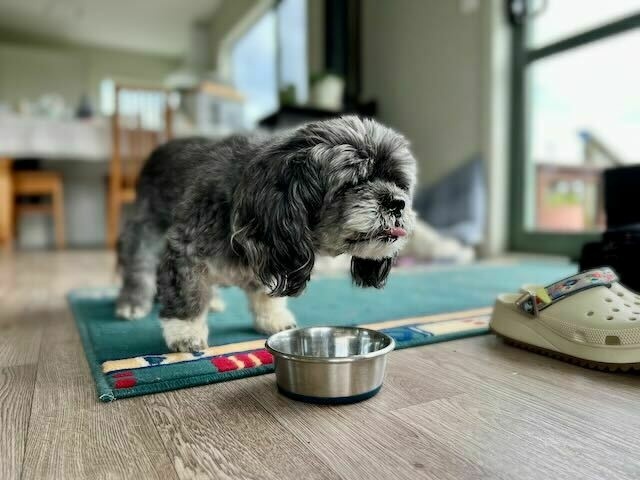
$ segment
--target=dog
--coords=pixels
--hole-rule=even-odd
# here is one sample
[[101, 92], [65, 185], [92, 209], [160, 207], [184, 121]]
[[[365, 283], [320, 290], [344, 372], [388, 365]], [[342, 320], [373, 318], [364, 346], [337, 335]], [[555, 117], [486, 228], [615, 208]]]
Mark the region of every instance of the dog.
[[155, 296], [161, 305], [160, 317], [164, 339], [171, 351], [192, 352], [207, 348], [207, 311], [222, 308], [216, 287], [237, 285], [246, 291], [257, 331], [268, 334], [296, 327], [295, 317], [287, 308], [286, 297], [300, 295], [309, 281], [316, 255], [351, 255], [351, 279], [360, 287], [383, 288], [395, 257], [414, 229], [416, 215], [411, 208], [416, 179], [416, 162], [405, 137], [373, 120], [346, 116], [312, 123], [272, 136], [234, 136], [222, 141], [194, 138], [173, 140], [154, 150], [141, 170], [133, 212], [118, 241], [118, 263], [124, 277], [117, 303], [117, 315], [125, 319], [141, 318], [150, 312]]

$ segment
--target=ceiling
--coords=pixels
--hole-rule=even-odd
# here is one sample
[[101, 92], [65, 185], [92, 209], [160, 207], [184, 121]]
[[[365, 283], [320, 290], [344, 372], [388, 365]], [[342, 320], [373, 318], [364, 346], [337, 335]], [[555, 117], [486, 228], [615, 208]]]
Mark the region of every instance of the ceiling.
[[45, 39], [66, 43], [117, 49], [123, 49], [170, 56], [179, 56], [186, 52], [189, 41], [189, 27], [193, 22], [211, 19], [222, 0], [0, 0], [0, 29], [15, 35]]

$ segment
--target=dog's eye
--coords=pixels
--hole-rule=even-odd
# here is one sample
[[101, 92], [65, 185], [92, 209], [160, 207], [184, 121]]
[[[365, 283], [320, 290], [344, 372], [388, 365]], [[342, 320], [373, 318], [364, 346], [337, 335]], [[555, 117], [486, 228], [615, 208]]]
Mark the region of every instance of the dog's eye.
[[387, 172], [385, 176], [385, 180], [389, 181], [389, 182], [394, 184], [403, 191], [408, 192], [410, 187], [410, 183], [409, 179], [405, 177], [402, 173], [396, 172], [390, 171], [392, 172]]
[[410, 187], [409, 183], [405, 181], [401, 180], [397, 180], [399, 181], [396, 181], [396, 185], [401, 189], [406, 192], [408, 192]]
[[370, 160], [370, 153], [363, 149], [359, 149], [356, 151], [356, 155], [358, 159], [365, 162]]

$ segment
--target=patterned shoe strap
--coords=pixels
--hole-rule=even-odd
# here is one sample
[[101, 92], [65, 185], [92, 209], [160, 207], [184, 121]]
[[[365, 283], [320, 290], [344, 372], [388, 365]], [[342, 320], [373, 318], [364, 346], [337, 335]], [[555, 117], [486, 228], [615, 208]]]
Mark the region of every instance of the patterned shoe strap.
[[603, 267], [595, 269], [587, 270], [561, 280], [539, 290], [526, 292], [516, 301], [516, 305], [526, 313], [535, 316], [542, 310], [550, 306], [554, 303], [574, 294], [587, 289], [599, 286], [603, 286], [610, 287], [612, 283], [617, 282], [618, 278], [615, 272], [609, 267]]

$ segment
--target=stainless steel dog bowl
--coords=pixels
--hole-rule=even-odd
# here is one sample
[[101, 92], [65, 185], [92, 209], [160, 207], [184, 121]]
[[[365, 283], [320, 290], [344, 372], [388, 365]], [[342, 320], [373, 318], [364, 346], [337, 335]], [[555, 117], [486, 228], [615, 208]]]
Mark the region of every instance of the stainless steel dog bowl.
[[394, 349], [395, 343], [393, 339], [384, 333], [368, 329], [352, 327], [310, 327], [283, 331], [273, 335], [266, 341], [266, 347], [274, 356], [276, 379], [279, 390], [285, 395], [297, 400], [315, 403], [352, 403], [367, 399], [373, 396], [380, 390], [384, 376], [388, 353]]

